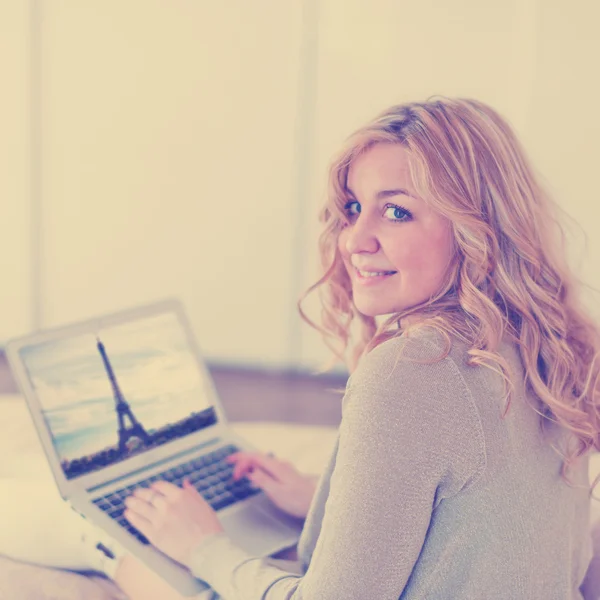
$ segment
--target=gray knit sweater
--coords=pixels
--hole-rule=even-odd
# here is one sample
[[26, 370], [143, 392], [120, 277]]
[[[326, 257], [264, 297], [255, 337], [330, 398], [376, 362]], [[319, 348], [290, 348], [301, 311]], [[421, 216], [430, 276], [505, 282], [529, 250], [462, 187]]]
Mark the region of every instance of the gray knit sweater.
[[365, 356], [348, 382], [337, 441], [326, 469], [322, 474], [298, 545], [299, 574], [285, 571], [238, 548], [224, 533], [207, 537], [195, 551], [191, 569], [226, 600], [468, 600], [571, 600], [581, 598], [578, 590], [592, 555], [589, 529], [588, 460], [583, 460], [573, 476], [581, 488], [570, 487], [559, 477], [560, 459], [549, 444], [563, 445], [566, 436], [557, 426], [550, 429], [550, 437], [543, 440], [538, 416], [528, 403], [538, 404], [535, 396], [524, 389], [524, 371], [516, 346], [505, 342], [500, 349], [514, 372], [515, 391], [509, 413], [503, 421], [502, 380], [488, 368], [466, 366], [466, 346], [455, 340], [448, 358], [429, 366], [397, 358], [402, 346], [405, 357], [427, 360], [439, 356], [443, 347], [438, 334], [430, 331], [388, 340]]

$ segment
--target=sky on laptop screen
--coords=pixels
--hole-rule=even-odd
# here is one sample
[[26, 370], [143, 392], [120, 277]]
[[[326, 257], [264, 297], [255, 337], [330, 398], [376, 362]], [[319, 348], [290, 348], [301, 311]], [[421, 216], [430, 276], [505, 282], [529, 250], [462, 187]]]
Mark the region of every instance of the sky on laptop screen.
[[199, 430], [214, 423], [216, 418], [210, 399], [208, 382], [203, 380], [194, 355], [190, 350], [184, 329], [173, 312], [101, 329], [95, 332], [21, 348], [21, 356], [41, 406], [65, 475], [70, 479], [116, 463]]

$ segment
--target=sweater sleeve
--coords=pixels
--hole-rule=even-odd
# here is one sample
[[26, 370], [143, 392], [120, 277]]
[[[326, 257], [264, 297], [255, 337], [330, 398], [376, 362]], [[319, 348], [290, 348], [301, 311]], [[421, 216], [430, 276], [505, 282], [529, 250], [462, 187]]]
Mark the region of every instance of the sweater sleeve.
[[448, 357], [433, 364], [420, 364], [411, 360], [397, 360], [401, 348], [407, 358], [427, 361], [440, 355], [440, 349], [428, 341], [396, 338], [384, 343], [365, 356], [350, 380], [344, 398], [338, 450], [320, 533], [308, 569], [303, 576], [287, 572], [267, 563], [268, 559], [249, 556], [222, 533], [207, 539], [195, 551], [191, 567], [195, 574], [205, 580], [226, 600], [361, 600], [369, 598], [397, 600], [408, 582], [423, 545], [433, 511], [442, 500], [460, 492], [480, 474], [486, 464], [483, 436], [477, 410], [456, 364]]

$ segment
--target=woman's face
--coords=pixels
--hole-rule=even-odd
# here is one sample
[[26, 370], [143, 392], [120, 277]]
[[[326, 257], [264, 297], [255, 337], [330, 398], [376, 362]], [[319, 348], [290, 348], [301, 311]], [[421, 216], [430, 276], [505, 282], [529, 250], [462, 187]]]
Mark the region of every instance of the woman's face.
[[356, 159], [350, 166], [347, 182], [348, 199], [345, 207], [351, 223], [340, 232], [338, 245], [352, 284], [354, 302], [359, 311], [368, 316], [386, 315], [409, 308], [426, 300], [439, 291], [453, 256], [453, 241], [450, 221], [415, 196], [408, 165], [409, 156], [403, 145], [378, 143]]

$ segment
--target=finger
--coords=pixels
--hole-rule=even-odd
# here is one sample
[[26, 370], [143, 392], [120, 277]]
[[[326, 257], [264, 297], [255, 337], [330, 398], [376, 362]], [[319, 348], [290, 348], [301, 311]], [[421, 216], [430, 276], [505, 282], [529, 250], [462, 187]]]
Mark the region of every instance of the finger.
[[154, 509], [161, 511], [164, 511], [168, 506], [166, 498], [164, 495], [157, 491], [149, 488], [137, 488], [134, 492], [133, 496], [128, 497], [134, 499], [138, 499]]
[[184, 477], [182, 484], [182, 489], [183, 491], [187, 491], [188, 493], [192, 493], [201, 499], [205, 502], [204, 497], [200, 494], [196, 488], [190, 481], [188, 477]]
[[250, 468], [258, 466], [279, 480], [283, 480], [291, 473], [295, 472], [295, 469], [291, 463], [277, 459], [273, 453], [264, 454], [257, 452], [239, 452], [229, 456], [235, 458], [231, 460], [236, 462], [232, 475], [234, 479], [246, 473]]
[[139, 487], [134, 490], [132, 497], [136, 497], [146, 502], [151, 503], [152, 500], [157, 498], [164, 497], [163, 494], [151, 488]]
[[275, 478], [283, 482], [290, 474], [295, 472], [295, 469], [291, 463], [265, 455], [255, 455], [254, 460], [255, 464]]
[[231, 454], [225, 457], [226, 462], [234, 462], [245, 455], [246, 453], [242, 451], [238, 451]]
[[239, 460], [235, 466], [232, 472], [232, 476], [234, 480], [242, 476], [253, 466], [253, 461], [250, 457], [246, 457]]
[[125, 499], [125, 505], [129, 510], [131, 512], [151, 522], [155, 516], [157, 509], [146, 501], [145, 501], [134, 496], [130, 496]]
[[190, 481], [187, 477], [183, 481], [182, 488], [185, 493], [190, 494], [194, 496], [196, 500], [210, 507], [210, 505], [203, 496]]
[[162, 494], [167, 500], [177, 500], [180, 496], [182, 492], [181, 488], [169, 482], [165, 481], [156, 481], [151, 484], [150, 488], [155, 491]]
[[149, 520], [135, 512], [131, 510], [127, 509], [124, 513], [125, 518], [138, 530], [145, 535], [152, 531], [152, 524]]
[[234, 480], [238, 479], [241, 476], [253, 465], [253, 454], [246, 452], [238, 452], [227, 457], [227, 462], [234, 464], [234, 468], [231, 474]]
[[226, 462], [235, 466], [247, 462], [251, 460], [251, 454], [247, 452], [237, 452], [233, 454], [226, 457], [225, 460]]
[[259, 469], [256, 469], [246, 477], [256, 486], [262, 489], [268, 494], [276, 493], [279, 485], [280, 485], [278, 481], [274, 480], [269, 474]]

